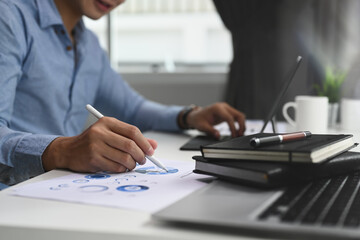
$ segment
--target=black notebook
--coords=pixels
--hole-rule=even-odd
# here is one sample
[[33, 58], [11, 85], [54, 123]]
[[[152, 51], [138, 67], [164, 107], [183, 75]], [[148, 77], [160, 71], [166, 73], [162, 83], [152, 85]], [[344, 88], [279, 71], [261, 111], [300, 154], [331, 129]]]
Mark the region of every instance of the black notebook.
[[201, 156], [194, 156], [193, 159], [196, 160], [194, 172], [197, 173], [210, 175], [218, 177], [221, 179], [254, 185], [268, 187], [272, 187], [285, 186], [290, 184], [314, 180], [322, 178], [335, 176], [355, 171], [360, 169], [360, 153], [348, 151], [337, 156], [324, 163], [318, 164], [278, 163], [280, 162], [273, 163], [258, 161], [250, 161], [242, 160], [242, 161], [223, 159], [206, 159]]
[[271, 133], [261, 133], [252, 135], [240, 137], [217, 143], [200, 147], [203, 157], [208, 158], [233, 159], [244, 160], [255, 160], [268, 161], [289, 162], [314, 163], [319, 163], [350, 149], [356, 145], [351, 134], [315, 134], [308, 138], [296, 141], [262, 146], [258, 147], [252, 147], [250, 144], [250, 140], [254, 137], [262, 137], [276, 135]]

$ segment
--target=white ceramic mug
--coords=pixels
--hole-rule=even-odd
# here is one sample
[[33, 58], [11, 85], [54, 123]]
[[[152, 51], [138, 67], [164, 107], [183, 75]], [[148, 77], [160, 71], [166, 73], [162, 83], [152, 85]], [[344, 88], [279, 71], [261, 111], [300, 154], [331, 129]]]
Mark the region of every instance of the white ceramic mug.
[[[308, 96], [300, 95], [295, 97], [295, 102], [289, 102], [284, 105], [282, 111], [283, 115], [285, 119], [295, 130], [300, 131], [310, 131], [313, 133], [326, 133], [327, 129], [328, 121], [328, 98], [321, 96]], [[295, 120], [290, 117], [288, 113], [288, 108], [294, 108], [295, 114]]]
[[360, 130], [360, 100], [358, 99], [353, 99], [345, 98], [341, 100], [340, 112], [341, 122], [341, 128], [345, 130]]

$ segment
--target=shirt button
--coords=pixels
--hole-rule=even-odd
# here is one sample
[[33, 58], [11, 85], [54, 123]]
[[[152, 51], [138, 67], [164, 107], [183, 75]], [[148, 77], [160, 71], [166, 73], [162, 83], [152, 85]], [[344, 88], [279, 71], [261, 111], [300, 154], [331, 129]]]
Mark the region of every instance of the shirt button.
[[67, 46], [66, 49], [68, 51], [72, 50], [72, 47], [71, 46]]
[[65, 32], [64, 30], [63, 30], [61, 30], [61, 34], [63, 34], [64, 36]]

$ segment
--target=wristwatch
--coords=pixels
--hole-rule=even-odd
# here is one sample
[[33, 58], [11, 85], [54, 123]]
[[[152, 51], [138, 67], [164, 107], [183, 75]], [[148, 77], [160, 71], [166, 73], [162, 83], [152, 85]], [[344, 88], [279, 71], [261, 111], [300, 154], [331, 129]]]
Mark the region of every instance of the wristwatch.
[[[183, 109], [180, 115], [178, 120], [178, 124], [181, 128], [186, 129], [191, 129], [187, 122], [187, 117], [190, 113], [191, 112], [196, 109], [200, 108], [199, 106], [192, 104]], [[181, 117], [181, 121], [180, 119]]]

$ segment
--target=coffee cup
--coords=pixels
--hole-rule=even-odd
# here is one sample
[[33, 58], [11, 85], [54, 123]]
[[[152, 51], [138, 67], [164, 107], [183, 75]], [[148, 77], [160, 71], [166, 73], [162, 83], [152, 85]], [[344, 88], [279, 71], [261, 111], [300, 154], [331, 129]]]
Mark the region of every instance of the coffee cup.
[[340, 123], [341, 129], [348, 130], [360, 130], [360, 124], [359, 126], [360, 120], [360, 99], [356, 99], [344, 98], [341, 100], [340, 113]]
[[[310, 131], [313, 133], [326, 133], [328, 124], [328, 97], [322, 96], [312, 96], [300, 95], [295, 97], [295, 101], [284, 104], [282, 111], [283, 115], [285, 119], [295, 130], [300, 131]], [[294, 108], [295, 119], [291, 118], [288, 113], [289, 108]]]

